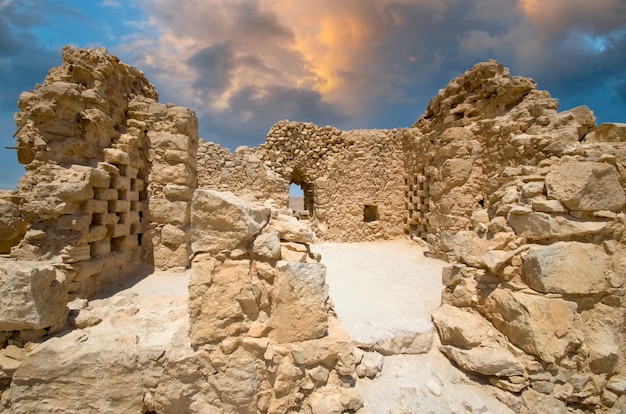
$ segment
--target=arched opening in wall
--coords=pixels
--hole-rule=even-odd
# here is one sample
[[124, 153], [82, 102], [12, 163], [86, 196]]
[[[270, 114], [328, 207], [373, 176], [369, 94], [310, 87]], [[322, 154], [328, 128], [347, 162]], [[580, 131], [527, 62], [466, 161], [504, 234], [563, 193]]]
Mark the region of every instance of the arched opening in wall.
[[313, 216], [315, 208], [313, 187], [305, 178], [304, 174], [298, 169], [294, 169], [290, 182], [289, 207], [298, 218], [308, 218]]

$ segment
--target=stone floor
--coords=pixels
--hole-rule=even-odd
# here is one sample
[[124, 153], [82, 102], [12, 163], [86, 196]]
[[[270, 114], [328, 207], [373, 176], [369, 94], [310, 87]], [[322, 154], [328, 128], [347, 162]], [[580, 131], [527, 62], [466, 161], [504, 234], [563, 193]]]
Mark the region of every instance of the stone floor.
[[[442, 290], [441, 270], [445, 262], [424, 256], [423, 248], [408, 240], [396, 240], [361, 243], [323, 243], [312, 246], [312, 251], [322, 253], [322, 263], [327, 264], [327, 279], [331, 296], [339, 319], [357, 345], [366, 346], [393, 336], [406, 334], [425, 335], [434, 331], [430, 316], [431, 310], [439, 305]], [[450, 363], [438, 350], [438, 338], [436, 332], [432, 337], [432, 347], [428, 352], [414, 355], [397, 355], [385, 356], [381, 375], [372, 380], [360, 378], [357, 384], [364, 399], [365, 407], [357, 414], [480, 413], [513, 413], [508, 407], [496, 399], [492, 393], [498, 391], [491, 387], [477, 384]]]

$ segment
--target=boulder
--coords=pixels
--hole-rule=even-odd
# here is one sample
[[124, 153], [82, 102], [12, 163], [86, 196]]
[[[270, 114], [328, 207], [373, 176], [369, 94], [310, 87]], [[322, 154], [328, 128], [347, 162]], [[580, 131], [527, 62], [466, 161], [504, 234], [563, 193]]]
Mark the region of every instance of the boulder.
[[67, 294], [64, 277], [55, 270], [50, 263], [42, 262], [36, 262], [8, 260], [0, 260], [0, 331], [4, 331], [47, 328], [56, 324], [64, 319], [66, 315]]
[[548, 198], [559, 200], [570, 210], [594, 211], [618, 211], [623, 208], [625, 201], [625, 194], [619, 179], [619, 174], [616, 168], [610, 164], [597, 162], [584, 162], [570, 161], [552, 167], [545, 180]]
[[260, 235], [254, 240], [253, 247], [253, 253], [257, 256], [264, 259], [275, 260], [280, 259], [281, 255], [281, 245], [279, 236], [278, 232], [274, 231], [270, 231], [265, 233], [265, 232]]
[[522, 272], [528, 285], [534, 290], [545, 293], [584, 294], [600, 293], [608, 287], [605, 276], [607, 269], [608, 257], [603, 248], [592, 244], [575, 242], [559, 242], [546, 246], [535, 245], [530, 247], [523, 257]]
[[514, 230], [517, 236], [526, 238], [530, 241], [536, 241], [554, 238], [559, 238], [563, 239], [567, 238], [598, 234], [607, 230], [611, 224], [609, 221], [588, 221], [575, 218], [571, 216], [555, 216], [550, 214], [539, 212], [531, 212], [521, 208], [515, 208], [510, 211], [508, 215], [507, 222]]
[[543, 296], [533, 295], [517, 291], [513, 292], [505, 289], [495, 289], [485, 300], [485, 313], [499, 330], [506, 335], [511, 342], [527, 352], [538, 357], [547, 362], [553, 362], [563, 356], [571, 347], [580, 343], [579, 333], [574, 329], [576, 303], [557, 298], [547, 298]]
[[512, 353], [504, 348], [478, 347], [467, 349], [460, 349], [453, 346], [444, 345], [439, 349], [449, 358], [462, 368], [466, 370], [488, 376], [508, 377], [524, 375], [525, 371], [524, 366], [516, 359]]
[[111, 342], [106, 348], [98, 341], [85, 341], [81, 331], [73, 331], [65, 337], [50, 339], [42, 344], [26, 358], [15, 372], [10, 390], [11, 412], [16, 414], [62, 412], [143, 412], [144, 392], [142, 384], [142, 371], [138, 363], [138, 356], [136, 348], [126, 343]]
[[305, 224], [294, 217], [289, 215], [279, 213], [271, 219], [270, 226], [271, 228], [279, 232], [281, 240], [289, 242], [303, 243], [308, 244], [313, 242], [315, 238], [313, 231]]
[[491, 343], [495, 344], [499, 343], [506, 343], [505, 338], [488, 321], [478, 314], [468, 312], [457, 307], [445, 304], [432, 311], [432, 318], [441, 339], [442, 345], [451, 345], [459, 348], [468, 349], [484, 344]]
[[250, 297], [254, 302], [254, 296], [251, 291], [250, 261], [246, 260], [219, 262], [211, 258], [193, 262], [192, 267], [192, 273], [189, 284], [189, 305], [190, 333], [192, 344], [197, 345], [208, 343], [216, 343], [227, 337], [241, 334], [245, 329], [243, 323], [246, 317], [243, 306], [251, 304], [244, 299]]
[[618, 360], [620, 344], [619, 329], [624, 323], [624, 316], [620, 310], [600, 303], [590, 310], [582, 313], [583, 324], [582, 329], [588, 350], [589, 367], [593, 372], [599, 374], [604, 373], [611, 374]]
[[270, 213], [269, 209], [262, 207], [254, 207], [247, 204], [230, 192], [221, 192], [210, 190], [196, 190], [193, 197], [191, 212], [191, 248], [194, 253], [203, 252], [215, 254], [223, 250], [232, 250], [241, 245], [250, 242], [258, 234], [268, 222]]
[[275, 326], [273, 333], [275, 340], [280, 343], [295, 342], [321, 338], [328, 332], [328, 312], [326, 306], [328, 299], [328, 287], [325, 280], [325, 266], [318, 263], [300, 263], [279, 261], [277, 266], [278, 270], [275, 283], [272, 314]]

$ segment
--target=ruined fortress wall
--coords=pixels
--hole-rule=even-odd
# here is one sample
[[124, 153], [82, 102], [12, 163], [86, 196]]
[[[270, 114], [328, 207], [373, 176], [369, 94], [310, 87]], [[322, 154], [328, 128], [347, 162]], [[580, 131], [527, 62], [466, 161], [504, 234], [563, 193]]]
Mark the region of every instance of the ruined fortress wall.
[[112, 280], [131, 273], [143, 262], [162, 268], [188, 265], [188, 247], [189, 201], [195, 185], [195, 153], [197, 145], [197, 122], [193, 112], [185, 108], [159, 104], [157, 92], [140, 71], [122, 63], [103, 49], [81, 50], [66, 47], [63, 51], [63, 64], [51, 70], [44, 82], [33, 91], [21, 94], [19, 102], [20, 112], [16, 114], [18, 158], [27, 171], [18, 186], [21, 202], [19, 209], [29, 228], [23, 239], [11, 250], [11, 256], [21, 260], [48, 260], [65, 273], [69, 296], [88, 296], [98, 291]]
[[392, 131], [370, 130], [341, 131], [328, 126], [320, 127], [310, 123], [282, 121], [272, 127], [267, 136], [267, 141], [258, 148], [257, 153], [267, 166], [288, 182], [297, 184], [304, 190], [305, 206], [314, 220], [318, 235], [325, 240], [350, 242], [392, 238], [403, 235], [404, 207], [404, 175], [402, 142], [394, 137]]
[[229, 191], [240, 197], [260, 200], [273, 199], [279, 206], [287, 206], [289, 194], [289, 182], [276, 173], [264, 163], [255, 150], [245, 147], [240, 147], [233, 153], [227, 149], [217, 144], [200, 140], [197, 159], [198, 179], [198, 188], [211, 189], [222, 191]]
[[427, 239], [433, 254], [452, 263], [443, 273], [443, 306], [432, 315], [443, 342], [442, 351], [459, 366], [484, 376], [496, 387], [514, 393], [501, 397], [512, 406], [542, 413], [549, 405], [565, 409], [566, 405], [590, 410], [612, 406], [624, 392], [620, 385], [626, 376], [626, 339], [622, 327], [626, 276], [624, 256], [626, 129], [619, 125], [604, 125], [596, 130], [593, 114], [584, 106], [557, 114], [557, 103], [545, 92], [535, 90], [532, 80], [510, 77], [508, 71], [494, 61], [480, 64], [454, 80], [434, 98], [424, 116], [410, 129], [399, 130], [407, 153], [409, 228], [411, 233]]

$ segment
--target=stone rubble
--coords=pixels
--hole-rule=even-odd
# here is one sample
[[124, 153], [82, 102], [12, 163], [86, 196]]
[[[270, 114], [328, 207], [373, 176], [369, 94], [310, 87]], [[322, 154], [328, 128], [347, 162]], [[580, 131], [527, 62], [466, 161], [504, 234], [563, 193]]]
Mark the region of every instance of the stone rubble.
[[[558, 112], [558, 102], [528, 78], [510, 76], [509, 71], [495, 61], [482, 62], [454, 79], [431, 100], [423, 116], [410, 128], [344, 131], [303, 122], [279, 121], [258, 149], [241, 147], [234, 153], [199, 139], [196, 115], [191, 110], [158, 102], [158, 93], [142, 73], [101, 49], [83, 50], [65, 47], [62, 65], [51, 70], [42, 85], [21, 95], [16, 120], [17, 157], [27, 170], [16, 191], [0, 193], [0, 284], [3, 290], [0, 318], [0, 378], [3, 406], [14, 412], [29, 412], [33, 394], [49, 395], [51, 406], [71, 372], [51, 369], [60, 356], [53, 344], [77, 336], [70, 349], [82, 363], [95, 363], [102, 378], [128, 377], [137, 389], [111, 386], [112, 400], [126, 411], [205, 412], [212, 409], [245, 412], [355, 412], [362, 401], [350, 384], [358, 372], [371, 377], [376, 355], [359, 355], [333, 315], [322, 264], [308, 246], [315, 239], [347, 242], [409, 237], [429, 245], [430, 255], [450, 263], [443, 273], [442, 308], [432, 313], [443, 353], [461, 367], [501, 390], [500, 399], [516, 412], [622, 412], [626, 404], [626, 333], [623, 329], [626, 270], [626, 127], [622, 124], [597, 125], [592, 111], [585, 106]], [[98, 323], [67, 310], [68, 303], [90, 298], [117, 281], [126, 279], [146, 265], [156, 270], [191, 268], [189, 310], [190, 343], [197, 349], [179, 348], [163, 367], [163, 381], [152, 382], [149, 397], [133, 400], [144, 387], [136, 360], [131, 354], [115, 353], [116, 368], [94, 359], [97, 351], [81, 342], [79, 331], [31, 345], [73, 323], [76, 327]], [[305, 209], [294, 217], [287, 207], [291, 183], [303, 188]], [[421, 346], [408, 339], [376, 348], [381, 355]], [[22, 361], [13, 347], [35, 347]], [[483, 336], [460, 325], [459, 320], [477, 328]], [[144, 368], [160, 360], [149, 357]]]

